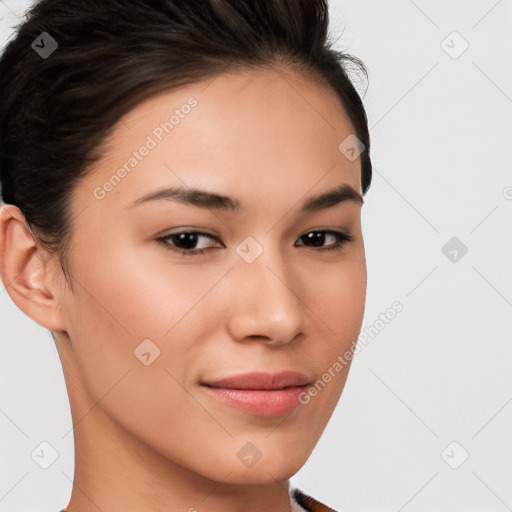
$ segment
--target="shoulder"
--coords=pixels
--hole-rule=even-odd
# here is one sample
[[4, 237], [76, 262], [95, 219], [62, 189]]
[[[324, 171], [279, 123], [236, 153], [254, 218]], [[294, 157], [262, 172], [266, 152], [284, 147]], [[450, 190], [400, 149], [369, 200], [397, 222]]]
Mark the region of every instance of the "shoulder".
[[304, 511], [309, 512], [336, 512], [335, 510], [322, 503], [311, 496], [306, 494], [299, 489], [295, 488], [290, 490], [290, 498], [292, 505], [292, 512], [300, 512]]

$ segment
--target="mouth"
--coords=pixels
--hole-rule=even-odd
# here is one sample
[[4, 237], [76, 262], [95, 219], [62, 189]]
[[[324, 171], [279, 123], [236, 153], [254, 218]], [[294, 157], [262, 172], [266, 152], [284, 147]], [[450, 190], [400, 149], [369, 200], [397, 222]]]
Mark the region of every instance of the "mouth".
[[273, 374], [258, 372], [238, 375], [213, 381], [202, 381], [201, 385], [207, 395], [225, 404], [259, 416], [270, 417], [281, 416], [290, 412], [301, 404], [299, 397], [311, 384], [310, 379], [303, 374], [295, 371], [286, 371]]

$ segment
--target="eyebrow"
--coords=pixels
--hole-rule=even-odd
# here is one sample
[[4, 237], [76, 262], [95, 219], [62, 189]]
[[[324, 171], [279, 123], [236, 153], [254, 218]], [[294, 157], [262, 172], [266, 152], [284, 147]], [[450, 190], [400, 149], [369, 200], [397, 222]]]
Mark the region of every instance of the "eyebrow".
[[[231, 213], [239, 213], [241, 209], [241, 204], [239, 200], [231, 197], [198, 189], [175, 187], [168, 187], [151, 192], [141, 197], [128, 206], [132, 207], [150, 202], [160, 200], [168, 200], [207, 209], [211, 209]], [[363, 198], [351, 185], [343, 184], [334, 189], [308, 199], [302, 204], [301, 211], [310, 213], [330, 208], [346, 201], [356, 202], [362, 205], [365, 202]]]

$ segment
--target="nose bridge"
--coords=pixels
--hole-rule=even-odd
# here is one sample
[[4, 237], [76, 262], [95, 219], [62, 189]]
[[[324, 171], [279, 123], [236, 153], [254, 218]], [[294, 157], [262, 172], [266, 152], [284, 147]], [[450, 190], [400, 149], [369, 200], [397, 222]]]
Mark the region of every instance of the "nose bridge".
[[300, 330], [302, 322], [302, 312], [301, 301], [295, 289], [298, 281], [293, 278], [291, 270], [280, 251], [276, 248], [270, 248], [270, 241], [264, 248], [261, 243], [259, 253], [252, 261], [244, 256], [252, 253], [253, 258], [257, 249], [253, 240], [247, 240], [238, 245], [237, 252], [242, 251], [242, 255], [236, 264], [233, 274], [235, 281], [232, 291], [233, 305], [231, 309], [232, 313], [229, 326], [233, 336], [240, 341], [248, 337], [264, 337], [268, 343], [282, 344], [292, 340]]

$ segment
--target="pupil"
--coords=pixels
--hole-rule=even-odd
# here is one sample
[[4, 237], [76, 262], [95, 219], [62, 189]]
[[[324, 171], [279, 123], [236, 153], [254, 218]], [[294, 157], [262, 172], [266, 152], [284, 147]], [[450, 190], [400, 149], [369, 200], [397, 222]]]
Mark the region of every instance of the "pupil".
[[[196, 234], [192, 233], [184, 233], [177, 235], [181, 244], [184, 245], [186, 246], [181, 248], [189, 249], [193, 249], [195, 245], [197, 242], [197, 238]], [[190, 243], [185, 242], [188, 236]], [[183, 244], [183, 240], [185, 240], [184, 244]]]
[[309, 237], [309, 241], [313, 242], [315, 246], [322, 246], [323, 244], [323, 240], [324, 234], [319, 232], [311, 232], [305, 236]]

